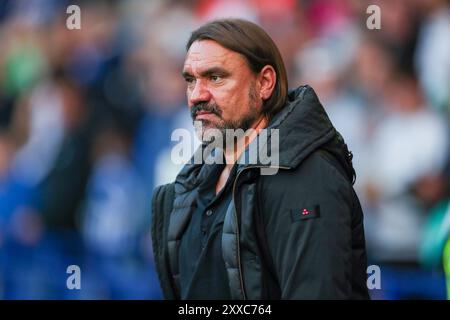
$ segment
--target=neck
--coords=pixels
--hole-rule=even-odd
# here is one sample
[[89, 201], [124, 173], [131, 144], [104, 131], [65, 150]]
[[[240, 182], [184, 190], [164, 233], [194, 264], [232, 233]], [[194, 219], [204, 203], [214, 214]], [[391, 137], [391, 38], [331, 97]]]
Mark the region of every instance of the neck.
[[224, 154], [225, 154], [226, 165], [230, 170], [234, 164], [239, 158], [249, 144], [257, 137], [261, 130], [267, 127], [268, 123], [267, 118], [262, 114], [253, 124], [247, 132], [243, 136], [230, 146], [226, 146]]

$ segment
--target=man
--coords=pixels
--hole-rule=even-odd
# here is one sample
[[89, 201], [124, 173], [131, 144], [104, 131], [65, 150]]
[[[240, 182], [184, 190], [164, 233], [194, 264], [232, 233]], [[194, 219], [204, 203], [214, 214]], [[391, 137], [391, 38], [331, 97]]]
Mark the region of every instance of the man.
[[[288, 93], [286, 71], [279, 51], [266, 32], [253, 23], [236, 18], [211, 22], [193, 32], [188, 42], [183, 74], [187, 84], [187, 100], [194, 121], [201, 124], [196, 131], [204, 143], [198, 150], [204, 150], [214, 133], [241, 129], [250, 131], [243, 144], [233, 138], [225, 138], [225, 147], [212, 149], [211, 155], [221, 154], [225, 163], [187, 163], [173, 183], [159, 187], [155, 190], [152, 202], [152, 235], [154, 255], [160, 281], [165, 297], [169, 299], [355, 299], [368, 298], [366, 283], [366, 258], [362, 211], [357, 197], [352, 187], [354, 172], [351, 162], [351, 155], [339, 133], [334, 129], [313, 90], [307, 85]], [[261, 130], [277, 131], [278, 139], [267, 143], [276, 144], [277, 162], [268, 164], [258, 157], [255, 162], [235, 161], [246, 158], [251, 146], [259, 140]], [[264, 174], [262, 169], [276, 169], [276, 174]]]

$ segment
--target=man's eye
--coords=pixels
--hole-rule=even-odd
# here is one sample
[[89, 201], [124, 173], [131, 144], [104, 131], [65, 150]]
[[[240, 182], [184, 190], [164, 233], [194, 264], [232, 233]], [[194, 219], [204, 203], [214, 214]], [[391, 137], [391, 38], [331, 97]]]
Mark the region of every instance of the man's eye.
[[190, 77], [186, 77], [188, 78], [185, 78], [186, 83], [189, 84], [193, 84], [195, 79]]
[[216, 75], [212, 75], [211, 78], [212, 81], [215, 82], [220, 81], [222, 78], [220, 76]]

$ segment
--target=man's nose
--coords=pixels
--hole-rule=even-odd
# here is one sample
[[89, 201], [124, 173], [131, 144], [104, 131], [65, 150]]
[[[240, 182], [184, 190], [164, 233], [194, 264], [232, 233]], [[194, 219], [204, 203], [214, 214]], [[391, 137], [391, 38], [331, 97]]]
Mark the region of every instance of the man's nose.
[[191, 106], [201, 102], [208, 102], [211, 98], [211, 93], [203, 82], [199, 80], [200, 81], [197, 81], [194, 87], [190, 93], [188, 93], [188, 98]]

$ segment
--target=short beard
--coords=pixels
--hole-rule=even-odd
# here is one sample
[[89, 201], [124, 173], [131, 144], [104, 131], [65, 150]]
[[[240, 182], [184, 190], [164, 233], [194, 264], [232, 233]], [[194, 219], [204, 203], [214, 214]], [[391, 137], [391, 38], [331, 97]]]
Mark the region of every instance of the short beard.
[[[221, 118], [222, 111], [219, 105], [207, 105], [201, 104], [194, 106], [191, 111], [194, 118], [196, 111], [203, 110], [216, 114], [223, 121], [215, 126], [211, 121], [206, 120], [200, 121], [194, 121], [194, 125], [198, 137], [203, 144], [208, 144], [213, 142], [219, 146], [225, 147], [226, 146], [230, 146], [236, 142], [236, 138], [232, 135], [227, 135], [226, 132], [232, 130], [243, 130], [244, 132], [251, 128], [252, 124], [257, 120], [260, 115], [257, 106], [258, 98], [254, 83], [250, 87], [248, 95], [249, 97], [249, 112], [236, 121], [226, 121]], [[222, 141], [215, 141], [217, 136], [222, 137]]]

